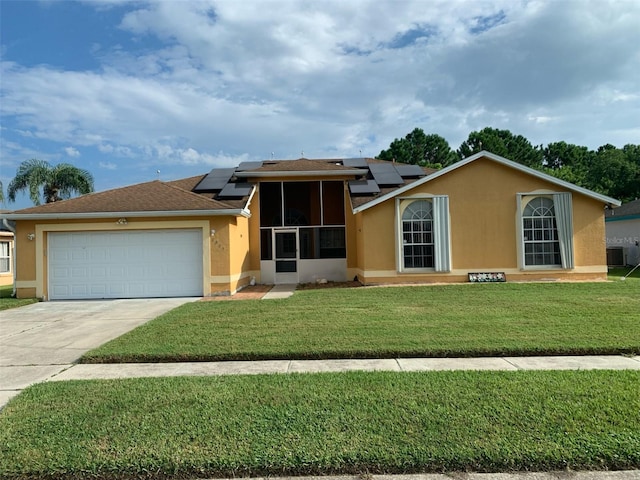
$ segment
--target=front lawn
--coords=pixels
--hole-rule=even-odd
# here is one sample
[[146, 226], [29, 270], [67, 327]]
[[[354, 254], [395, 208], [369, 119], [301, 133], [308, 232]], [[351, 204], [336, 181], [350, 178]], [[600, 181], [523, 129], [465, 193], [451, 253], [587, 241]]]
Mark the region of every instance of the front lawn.
[[341, 473], [394, 473], [409, 472], [610, 469], [640, 468], [640, 371], [611, 371], [519, 372], [477, 372], [294, 374], [289, 375], [137, 379], [102, 381], [51, 382], [32, 386], [0, 412], [0, 475], [24, 478], [169, 478], [261, 476], [266, 475], [321, 475]]
[[34, 303], [38, 301], [35, 298], [25, 299], [16, 299], [11, 297], [13, 289], [12, 284], [7, 286], [0, 286], [0, 310], [4, 310]]
[[184, 305], [85, 355], [83, 362], [206, 361], [240, 359], [366, 358], [422, 356], [481, 356], [567, 354], [628, 354], [640, 352], [640, 280], [631, 278], [626, 281], [587, 283], [483, 284], [310, 290], [298, 291], [289, 299], [234, 302], [195, 302]]

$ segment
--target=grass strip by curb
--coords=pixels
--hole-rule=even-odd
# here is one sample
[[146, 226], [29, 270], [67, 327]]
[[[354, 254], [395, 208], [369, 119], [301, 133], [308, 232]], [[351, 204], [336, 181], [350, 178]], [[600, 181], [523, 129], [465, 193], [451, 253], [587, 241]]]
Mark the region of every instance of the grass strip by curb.
[[195, 302], [184, 305], [84, 355], [82, 363], [154, 362], [285, 359], [432, 357], [616, 354], [640, 354], [640, 283], [636, 278], [625, 282], [530, 284], [491, 284], [312, 290], [302, 291], [285, 300], [230, 302]]
[[293, 374], [225, 377], [168, 378], [59, 382], [34, 385], [10, 402], [0, 414], [0, 476], [12, 478], [115, 479], [142, 478], [233, 477], [242, 476], [473, 471], [638, 469], [640, 465], [640, 371], [565, 371], [561, 372], [477, 372]]

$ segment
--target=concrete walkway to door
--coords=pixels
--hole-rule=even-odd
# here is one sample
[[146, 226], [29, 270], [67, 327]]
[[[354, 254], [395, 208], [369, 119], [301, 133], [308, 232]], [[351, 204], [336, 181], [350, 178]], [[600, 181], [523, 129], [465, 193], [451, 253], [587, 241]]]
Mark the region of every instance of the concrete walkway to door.
[[56, 301], [33, 304], [0, 312], [0, 408], [27, 386], [50, 378], [68, 368], [84, 353], [182, 304], [198, 300], [198, 298], [160, 298], [152, 299], [70, 301]]

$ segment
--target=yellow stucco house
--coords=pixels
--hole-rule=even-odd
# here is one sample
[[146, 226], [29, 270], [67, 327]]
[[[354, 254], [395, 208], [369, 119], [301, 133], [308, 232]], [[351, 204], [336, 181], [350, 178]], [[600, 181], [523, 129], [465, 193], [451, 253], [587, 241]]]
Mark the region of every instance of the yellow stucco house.
[[358, 280], [364, 284], [454, 282], [507, 277], [508, 281], [606, 279], [604, 207], [620, 205], [618, 201], [558, 179], [485, 151], [438, 171], [366, 158], [320, 160], [300, 159], [241, 163], [237, 168], [213, 169], [209, 174], [173, 181], [153, 181], [12, 212], [4, 217], [16, 223], [16, 285], [18, 297], [36, 296], [44, 299], [117, 298], [232, 294], [252, 281], [268, 284]]
[[7, 227], [0, 223], [0, 286], [13, 285], [13, 273], [14, 267], [13, 256], [14, 234]]

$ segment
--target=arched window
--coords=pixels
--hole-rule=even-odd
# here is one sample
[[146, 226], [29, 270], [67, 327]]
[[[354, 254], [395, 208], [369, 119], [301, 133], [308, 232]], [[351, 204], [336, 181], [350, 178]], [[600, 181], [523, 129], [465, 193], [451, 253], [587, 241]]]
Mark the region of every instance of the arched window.
[[432, 202], [428, 200], [419, 200], [411, 203], [407, 206], [402, 215], [403, 262], [405, 268], [434, 268], [434, 262], [433, 210]]
[[554, 265], [562, 265], [560, 248], [554, 203], [553, 199], [541, 196], [533, 198], [526, 204], [522, 213], [524, 250], [524, 262], [526, 266]]

